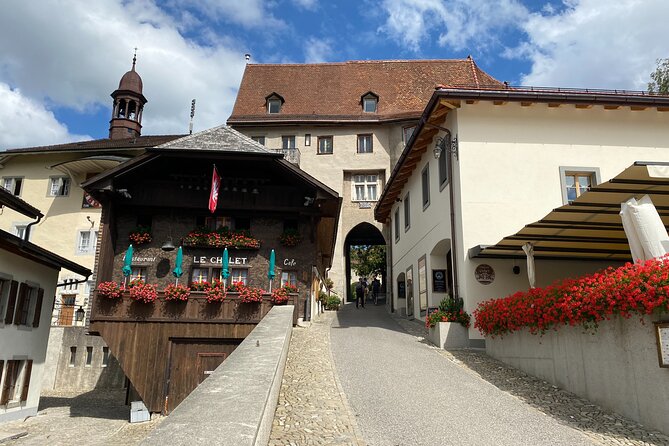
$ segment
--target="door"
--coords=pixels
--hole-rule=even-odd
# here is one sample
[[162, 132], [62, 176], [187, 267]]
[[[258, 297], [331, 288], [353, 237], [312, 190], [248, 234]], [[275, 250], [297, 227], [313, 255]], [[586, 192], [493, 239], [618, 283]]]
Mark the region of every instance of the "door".
[[414, 313], [414, 304], [413, 281], [413, 268], [411, 265], [406, 271], [406, 292], [407, 316], [412, 318]]
[[172, 338], [170, 343], [170, 347], [166, 388], [165, 414], [169, 413], [220, 365], [241, 342], [241, 339], [210, 339]]
[[58, 325], [62, 325], [69, 326], [73, 325], [75, 301], [76, 295], [61, 295], [61, 305], [59, 314], [58, 319]]

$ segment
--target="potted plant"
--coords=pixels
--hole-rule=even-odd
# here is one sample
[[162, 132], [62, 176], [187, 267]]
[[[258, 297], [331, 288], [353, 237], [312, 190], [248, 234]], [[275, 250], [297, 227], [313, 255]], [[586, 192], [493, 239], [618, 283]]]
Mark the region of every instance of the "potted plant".
[[129, 233], [128, 238], [131, 243], [136, 246], [149, 243], [153, 240], [149, 228], [139, 226]]
[[222, 283], [217, 281], [211, 283], [207, 283], [208, 286], [204, 289], [207, 300], [210, 303], [223, 301], [226, 297], [226, 291]]
[[261, 288], [257, 288], [244, 285], [240, 284], [238, 287], [238, 292], [242, 303], [256, 303], [262, 301], [262, 295], [264, 292]]
[[327, 296], [325, 303], [325, 309], [328, 310], [338, 310], [341, 303], [341, 300], [336, 294], [332, 293], [331, 295]]
[[274, 305], [279, 305], [286, 304], [290, 298], [289, 294], [298, 292], [297, 286], [286, 284], [283, 286], [275, 289], [272, 292], [271, 298]]
[[146, 303], [150, 303], [156, 300], [158, 295], [157, 293], [156, 286], [147, 284], [140, 280], [131, 281], [129, 294], [130, 298], [138, 302]]
[[449, 297], [441, 300], [438, 310], [429, 313], [426, 317], [425, 325], [428, 329], [428, 339], [440, 348], [464, 348], [468, 346], [468, 328], [470, 324], [470, 316], [462, 307], [462, 300]]
[[116, 282], [106, 281], [107, 282], [102, 282], [98, 284], [97, 291], [98, 296], [110, 299], [116, 299], [120, 298], [122, 294], [122, 290]]
[[187, 301], [190, 295], [190, 287], [185, 285], [173, 284], [169, 284], [164, 290], [165, 301]]
[[213, 230], [206, 228], [197, 228], [187, 234], [183, 241], [183, 246], [198, 247], [205, 247], [249, 249], [260, 249], [260, 241], [252, 236], [249, 231], [244, 230], [234, 231], [229, 230], [226, 226], [217, 230]]
[[279, 236], [279, 241], [283, 247], [293, 247], [298, 245], [301, 241], [301, 236], [298, 230], [294, 229], [287, 229]]

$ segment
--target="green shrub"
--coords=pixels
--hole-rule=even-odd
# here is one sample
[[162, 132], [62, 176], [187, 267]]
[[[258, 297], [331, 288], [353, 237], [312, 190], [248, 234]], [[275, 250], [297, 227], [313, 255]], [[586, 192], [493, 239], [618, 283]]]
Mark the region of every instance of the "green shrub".
[[337, 310], [339, 307], [341, 303], [341, 299], [336, 295], [331, 295], [326, 298], [325, 303], [325, 308], [328, 310]]

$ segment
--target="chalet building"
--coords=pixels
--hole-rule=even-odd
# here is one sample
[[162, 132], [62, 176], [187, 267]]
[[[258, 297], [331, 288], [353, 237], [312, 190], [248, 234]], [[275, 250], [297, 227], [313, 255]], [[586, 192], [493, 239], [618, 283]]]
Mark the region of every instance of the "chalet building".
[[[294, 305], [294, 322], [308, 314], [318, 285], [331, 265], [341, 203], [337, 193], [284, 159], [281, 153], [269, 150], [225, 125], [148, 149], [141, 155], [87, 181], [83, 188], [102, 205], [102, 237], [97, 268], [98, 288], [92, 311], [90, 329], [101, 335], [115, 356], [137, 395], [151, 412], [169, 413], [234, 350], [274, 304], [269, 290], [291, 285], [297, 287], [297, 293], [291, 293], [289, 303]], [[157, 287], [157, 298], [148, 303], [131, 300], [138, 280]], [[192, 289], [188, 300], [181, 302], [170, 302], [164, 290], [177, 282]], [[208, 208], [214, 166], [221, 178], [217, 207], [212, 213]], [[262, 289], [260, 301], [247, 303], [236, 282], [253, 289]], [[120, 298], [111, 299], [100, 290], [102, 286], [128, 285]], [[212, 299], [212, 289], [221, 290], [220, 281], [226, 285], [225, 299]], [[274, 251], [275, 277], [271, 284], [268, 276]], [[229, 257], [228, 278], [223, 263], [225, 247]]]
[[[445, 85], [434, 92], [397, 163], [374, 210], [376, 220], [391, 229], [393, 304], [409, 317], [424, 317], [428, 307], [436, 307], [448, 294], [463, 299], [465, 310], [470, 313], [484, 300], [502, 297], [529, 287], [524, 247], [532, 247], [536, 261], [536, 286], [545, 286], [560, 278], [578, 276], [632, 259], [618, 214], [621, 202], [652, 189], [653, 179], [646, 174], [640, 181], [645, 187], [620, 189], [609, 202], [598, 202], [592, 191], [614, 192], [631, 178], [624, 177], [601, 186], [639, 160], [669, 162], [669, 97], [637, 92], [508, 88], [455, 88]], [[469, 345], [480, 346], [485, 342], [473, 325], [469, 330]]]
[[226, 123], [272, 150], [282, 151], [288, 159], [338, 193], [343, 200], [334, 257], [329, 275], [335, 284], [334, 291], [343, 296], [351, 282], [349, 248], [356, 245], [386, 245], [390, 240], [381, 223], [374, 221], [373, 209], [393, 167], [398, 160], [436, 86], [442, 84], [478, 87], [503, 85], [481, 70], [472, 59], [462, 60], [352, 61], [341, 63], [305, 64], [250, 64], [246, 67], [232, 114]]
[[[69, 260], [83, 265], [90, 270], [94, 269], [100, 228], [101, 208], [99, 203], [83, 191], [80, 184], [93, 176], [110, 169], [145, 152], [147, 148], [174, 140], [184, 135], [141, 136], [141, 122], [146, 99], [143, 95], [143, 81], [136, 71], [134, 58], [131, 70], [123, 75], [116, 90], [112, 94], [112, 112], [109, 127], [109, 138], [46, 146], [10, 149], [0, 153], [0, 184], [13, 195], [26, 201], [44, 211], [44, 216], [37, 224], [30, 226], [29, 240]], [[88, 319], [91, 290], [95, 288], [95, 277], [88, 278], [64, 268], [57, 279], [63, 285], [57, 288], [54, 305], [48, 307], [53, 310], [50, 320], [52, 326], [47, 365], [44, 374], [44, 388], [54, 390], [91, 389], [95, 387], [122, 387], [125, 379], [99, 337], [86, 336], [85, 326]], [[0, 217], [0, 228], [19, 237], [26, 235], [31, 219], [11, 209], [6, 209]]]
[[21, 419], [37, 414], [41, 390], [41, 381], [44, 370], [49, 331], [49, 316], [53, 305], [59, 271], [63, 268], [88, 279], [92, 272], [87, 268], [64, 258], [28, 241], [28, 234], [32, 226], [40, 221], [44, 216], [40, 211], [5, 189], [0, 188], [0, 204], [6, 213], [9, 209], [32, 221], [22, 238], [0, 229], [0, 424], [7, 421]]

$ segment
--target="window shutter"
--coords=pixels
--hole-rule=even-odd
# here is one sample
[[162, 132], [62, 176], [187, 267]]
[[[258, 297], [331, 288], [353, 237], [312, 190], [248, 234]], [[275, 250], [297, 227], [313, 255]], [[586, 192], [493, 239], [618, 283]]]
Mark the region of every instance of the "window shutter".
[[40, 320], [44, 294], [44, 289], [40, 288], [39, 287], [37, 295], [37, 299], [35, 307], [35, 311], [32, 326], [36, 328], [39, 327]]
[[19, 284], [18, 299], [18, 303], [15, 314], [14, 321], [14, 325], [20, 325], [25, 324], [23, 316], [25, 307], [27, 303], [26, 301], [29, 293], [29, 287], [24, 283]]
[[27, 359], [25, 368], [26, 366], [23, 383], [21, 397], [20, 401], [27, 401], [30, 381], [33, 361]]
[[8, 302], [7, 308], [5, 316], [5, 324], [10, 325], [12, 324], [14, 315], [14, 311], [16, 306], [17, 292], [19, 283], [16, 281], [12, 280], [11, 283]]
[[3, 383], [2, 387], [2, 391], [0, 394], [0, 405], [5, 405], [9, 402], [10, 381], [12, 381], [11, 376], [14, 372], [13, 373], [13, 368], [16, 361], [7, 361], [7, 369]]

